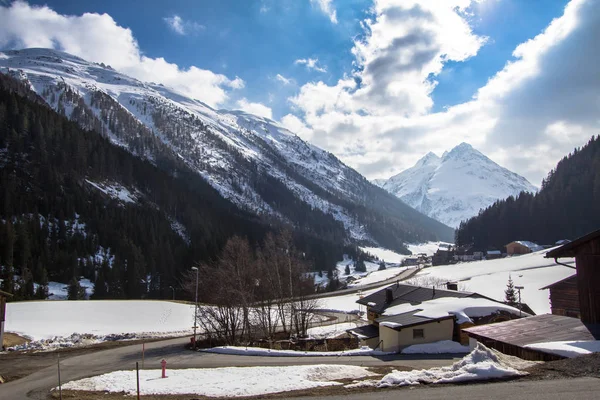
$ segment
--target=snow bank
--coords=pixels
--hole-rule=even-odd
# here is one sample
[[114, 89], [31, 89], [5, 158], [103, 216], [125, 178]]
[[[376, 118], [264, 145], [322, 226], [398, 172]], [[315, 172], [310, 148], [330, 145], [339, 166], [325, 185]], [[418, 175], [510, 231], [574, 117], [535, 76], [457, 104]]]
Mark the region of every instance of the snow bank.
[[[161, 379], [161, 370], [140, 370], [140, 395], [194, 394], [199, 396], [218, 397], [235, 397], [254, 396], [298, 390], [303, 390], [327, 386], [342, 385], [335, 380], [348, 379], [358, 379], [376, 375], [363, 367], [340, 365], [313, 365], [309, 366], [261, 367], [238, 367], [168, 370], [166, 379]], [[136, 392], [136, 371], [117, 371], [110, 373], [67, 383], [62, 386], [63, 390], [106, 391], [116, 393], [123, 392], [133, 396]]]
[[546, 342], [526, 345], [523, 347], [550, 353], [569, 358], [571, 358], [583, 355], [600, 352], [600, 341], [559, 341], [555, 342]]
[[[495, 302], [484, 298], [456, 298], [448, 297], [426, 301], [416, 305], [408, 304], [401, 304], [396, 306], [390, 307], [385, 310], [384, 315], [397, 315], [417, 309], [423, 310], [418, 312], [414, 315], [431, 318], [439, 318], [451, 315], [455, 315], [457, 324], [472, 322], [471, 318], [484, 317], [498, 312], [503, 311], [519, 316], [520, 311], [516, 308], [500, 303]], [[524, 317], [530, 314], [522, 313]]]
[[464, 346], [457, 342], [449, 340], [445, 340], [436, 342], [414, 345], [408, 347], [402, 350], [401, 354], [448, 354], [469, 353], [470, 351], [469, 346]]
[[381, 379], [377, 385], [379, 387], [383, 387], [416, 385], [423, 383], [451, 383], [493, 379], [515, 377], [528, 374], [514, 368], [503, 360], [499, 355], [481, 344], [478, 344], [476, 348], [469, 354], [462, 359], [451, 366], [424, 370], [402, 371], [394, 371]]
[[6, 321], [5, 330], [39, 341], [54, 339], [58, 337], [69, 338], [73, 333], [90, 334], [99, 337], [127, 334], [135, 336], [148, 337], [182, 335], [192, 332], [194, 309], [193, 305], [184, 304], [165, 301], [126, 301], [109, 300], [105, 301], [65, 301], [57, 302], [43, 301], [21, 302], [8, 303], [6, 307]]
[[342, 351], [321, 352], [313, 351], [276, 350], [253, 347], [243, 347], [223, 346], [214, 348], [199, 350], [203, 352], [233, 355], [258, 356], [287, 357], [312, 357], [335, 356], [378, 356], [390, 354], [394, 354], [371, 349], [367, 345], [357, 349]]

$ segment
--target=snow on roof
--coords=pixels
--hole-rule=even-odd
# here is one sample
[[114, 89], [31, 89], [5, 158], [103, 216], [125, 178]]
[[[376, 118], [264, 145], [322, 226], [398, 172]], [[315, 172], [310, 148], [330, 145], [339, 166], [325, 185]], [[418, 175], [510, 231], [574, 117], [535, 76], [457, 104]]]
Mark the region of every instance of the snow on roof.
[[380, 322], [379, 326], [383, 326], [391, 328], [397, 328], [402, 326], [402, 324], [394, 322], [388, 321], [387, 321]]
[[486, 252], [488, 253], [486, 254], [491, 255], [499, 255], [502, 253], [498, 250], [491, 250]]
[[[516, 308], [484, 298], [454, 298], [448, 297], [446, 298], [440, 298], [420, 303], [417, 308], [423, 309], [413, 315], [429, 318], [441, 318], [450, 315], [456, 316], [458, 324], [469, 322], [473, 322], [471, 318], [477, 318], [491, 315], [500, 311], [504, 311], [518, 316], [521, 312]], [[392, 306], [385, 310], [384, 315], [390, 316], [403, 313], [414, 310], [415, 306], [408, 304], [402, 304], [397, 306]], [[527, 316], [530, 314], [521, 313], [523, 315]]]
[[576, 357], [582, 355], [600, 352], [600, 341], [596, 340], [597, 341], [567, 341], [545, 342], [525, 345], [524, 347], [527, 348], [570, 358]]
[[529, 241], [516, 241], [513, 243], [516, 243], [524, 246], [528, 248], [532, 251], [534, 252], [539, 251], [544, 249], [543, 247], [533, 242]]

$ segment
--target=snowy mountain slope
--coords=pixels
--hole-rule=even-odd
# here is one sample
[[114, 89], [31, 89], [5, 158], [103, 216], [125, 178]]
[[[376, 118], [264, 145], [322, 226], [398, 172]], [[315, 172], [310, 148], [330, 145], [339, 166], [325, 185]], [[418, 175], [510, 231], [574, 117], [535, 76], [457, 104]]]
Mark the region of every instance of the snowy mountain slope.
[[381, 186], [421, 212], [450, 226], [457, 227], [461, 221], [476, 215], [482, 209], [501, 199], [518, 194], [522, 191], [535, 192], [537, 189], [523, 177], [500, 166], [465, 142], [440, 157], [430, 152], [417, 162], [414, 166], [387, 180]]
[[185, 97], [161, 85], [141, 82], [121, 74], [104, 64], [91, 63], [69, 54], [47, 49], [27, 49], [0, 53], [0, 71], [25, 82], [54, 109], [88, 129], [99, 131], [121, 146], [159, 166], [167, 159], [177, 158], [202, 176], [225, 197], [241, 208], [260, 215], [271, 216], [299, 225], [321, 220], [323, 213], [338, 222], [351, 238], [398, 249], [405, 242], [432, 240], [452, 240], [452, 230], [417, 213], [401, 202], [389, 197], [331, 154], [307, 143], [274, 121], [239, 111], [216, 110], [199, 101]]

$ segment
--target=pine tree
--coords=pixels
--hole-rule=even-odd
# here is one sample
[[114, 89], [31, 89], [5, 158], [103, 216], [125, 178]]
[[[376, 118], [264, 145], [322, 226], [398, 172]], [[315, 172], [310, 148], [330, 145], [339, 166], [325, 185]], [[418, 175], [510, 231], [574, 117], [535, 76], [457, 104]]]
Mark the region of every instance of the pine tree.
[[47, 272], [45, 268], [41, 268], [41, 275], [39, 279], [39, 283], [35, 293], [35, 298], [42, 300], [45, 300], [48, 296], [48, 276]]
[[79, 282], [76, 277], [73, 277], [69, 283], [68, 292], [68, 300], [81, 300], [85, 299], [85, 291], [81, 286]]
[[350, 273], [351, 273], [349, 264], [347, 264], [345, 268], [345, 275], [350, 275]]
[[378, 270], [381, 271], [386, 269], [386, 265], [384, 261], [382, 261], [379, 263], [379, 267]]
[[366, 272], [366, 267], [365, 262], [361, 259], [357, 259], [359, 260], [355, 262], [354, 268], [356, 272]]
[[507, 288], [505, 291], [505, 302], [510, 305], [513, 305], [517, 303], [516, 293], [515, 290], [513, 281], [510, 274], [509, 275], [509, 279], [507, 284]]

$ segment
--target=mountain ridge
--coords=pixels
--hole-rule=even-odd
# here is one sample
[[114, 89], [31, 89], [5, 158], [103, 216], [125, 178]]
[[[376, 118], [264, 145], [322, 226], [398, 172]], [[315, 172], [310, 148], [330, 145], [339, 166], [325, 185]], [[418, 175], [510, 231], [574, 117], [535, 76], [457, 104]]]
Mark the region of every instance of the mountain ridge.
[[516, 195], [523, 191], [534, 192], [538, 190], [523, 177], [497, 164], [467, 143], [463, 142], [445, 153], [440, 157], [430, 152], [417, 161], [413, 166], [384, 181], [380, 186], [392, 193], [417, 210], [452, 227], [458, 227], [460, 222], [476, 215], [480, 210], [492, 204], [497, 200]]
[[[403, 243], [438, 239], [451, 240], [453, 233], [451, 229], [415, 212], [400, 201], [396, 201], [329, 153], [306, 142], [274, 121], [239, 111], [216, 110], [197, 100], [188, 98], [164, 86], [142, 82], [122, 74], [103, 64], [88, 62], [78, 57], [48, 49], [25, 49], [0, 52], [0, 71], [26, 83], [53, 108], [86, 129], [96, 130], [117, 144], [157, 165], [162, 165], [177, 157], [208, 181], [219, 193], [242, 209], [264, 216], [274, 217], [310, 229], [304, 221], [306, 214], [315, 209], [330, 215], [345, 228], [349, 239], [407, 251]], [[298, 214], [296, 208], [301, 203], [308, 207], [303, 216]]]

